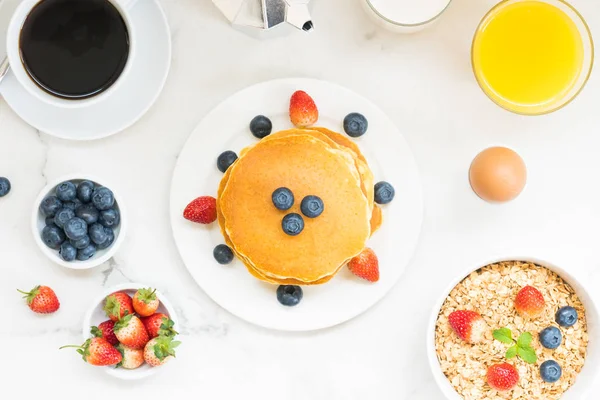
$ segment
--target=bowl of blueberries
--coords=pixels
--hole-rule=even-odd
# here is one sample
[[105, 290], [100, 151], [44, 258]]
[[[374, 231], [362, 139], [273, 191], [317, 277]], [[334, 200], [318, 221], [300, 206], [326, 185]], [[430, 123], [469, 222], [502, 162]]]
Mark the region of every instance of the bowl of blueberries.
[[125, 237], [126, 226], [124, 216], [123, 203], [117, 194], [104, 184], [102, 180], [87, 176], [74, 175], [61, 178], [49, 184], [42, 190], [34, 204], [32, 220], [32, 228], [35, 240], [42, 252], [55, 263], [71, 269], [89, 269], [102, 264], [113, 256]]

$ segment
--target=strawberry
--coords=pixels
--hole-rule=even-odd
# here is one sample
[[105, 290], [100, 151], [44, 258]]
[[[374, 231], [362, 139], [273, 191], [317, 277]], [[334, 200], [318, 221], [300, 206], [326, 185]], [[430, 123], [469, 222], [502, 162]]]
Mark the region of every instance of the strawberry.
[[541, 292], [537, 289], [531, 286], [524, 286], [517, 294], [515, 298], [515, 309], [523, 317], [535, 318], [542, 314], [545, 308], [545, 301]]
[[104, 310], [110, 319], [115, 322], [122, 318], [126, 315], [135, 313], [134, 311], [131, 297], [123, 292], [117, 292], [107, 296], [106, 301], [104, 306]]
[[163, 365], [171, 359], [175, 357], [175, 348], [180, 345], [181, 342], [177, 341], [173, 341], [173, 337], [166, 337], [160, 336], [149, 341], [144, 348], [144, 358], [146, 362], [153, 367]]
[[85, 361], [92, 365], [99, 366], [106, 366], [118, 364], [122, 359], [121, 353], [110, 344], [105, 338], [98, 337], [87, 339], [82, 346], [70, 345], [61, 347], [60, 349], [67, 348], [77, 348], [77, 352], [82, 355], [84, 361]]
[[166, 315], [161, 313], [157, 313], [147, 317], [141, 319], [151, 339], [160, 336], [174, 336], [178, 334], [173, 328], [174, 322]]
[[289, 112], [291, 121], [296, 127], [304, 127], [312, 125], [317, 122], [319, 115], [317, 107], [313, 99], [304, 91], [297, 91], [291, 96]]
[[147, 288], [149, 289], [139, 289], [135, 294], [132, 301], [134, 310], [142, 317], [146, 317], [151, 315], [155, 313], [158, 308], [160, 303], [155, 293], [156, 289]]
[[217, 217], [216, 204], [216, 198], [208, 196], [203, 196], [195, 199], [187, 205], [183, 213], [184, 218], [190, 221], [203, 224], [209, 224], [215, 221]]
[[38, 285], [29, 292], [22, 291], [17, 289], [20, 293], [24, 294], [28, 305], [31, 310], [37, 313], [46, 314], [54, 313], [59, 309], [60, 305], [59, 301], [54, 291], [50, 287]]
[[132, 314], [128, 314], [117, 322], [114, 327], [114, 332], [119, 342], [126, 346], [130, 347], [134, 349], [142, 349], [150, 339], [145, 327], [139, 318]]
[[507, 391], [513, 389], [517, 384], [519, 380], [519, 375], [517, 369], [513, 365], [506, 363], [496, 364], [489, 367], [487, 371], [487, 382], [491, 388], [500, 391]]
[[459, 310], [451, 313], [448, 317], [449, 324], [456, 334], [463, 340], [468, 343], [478, 343], [484, 340], [485, 333], [488, 328], [487, 324], [479, 313], [473, 311], [463, 310]]
[[380, 276], [379, 271], [378, 259], [373, 250], [369, 248], [365, 248], [359, 255], [351, 259], [347, 266], [353, 274], [370, 282], [377, 282]]
[[120, 363], [115, 367], [121, 367], [125, 369], [135, 369], [141, 366], [144, 362], [144, 349], [133, 349], [122, 344], [117, 345], [117, 350], [122, 354], [122, 359]]
[[96, 337], [102, 337], [106, 339], [111, 345], [117, 345], [119, 342], [115, 335], [113, 330], [114, 328], [115, 322], [111, 320], [108, 320], [101, 323], [97, 327], [93, 326], [91, 329], [91, 334]]

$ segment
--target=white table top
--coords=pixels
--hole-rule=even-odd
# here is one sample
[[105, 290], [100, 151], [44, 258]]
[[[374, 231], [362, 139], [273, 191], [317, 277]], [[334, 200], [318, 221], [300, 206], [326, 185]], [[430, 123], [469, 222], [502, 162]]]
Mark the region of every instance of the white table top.
[[[0, 99], [0, 176], [10, 177], [14, 188], [9, 196], [0, 200], [0, 302], [8, 314], [0, 326], [3, 360], [0, 364], [3, 392], [31, 398], [37, 393], [61, 394], [63, 399], [103, 399], [123, 396], [218, 399], [364, 400], [442, 400], [442, 395], [435, 385], [426, 360], [424, 336], [431, 309], [442, 291], [462, 271], [494, 256], [519, 253], [571, 264], [575, 275], [600, 288], [599, 260], [595, 253], [600, 234], [600, 187], [598, 183], [600, 136], [600, 75], [597, 70], [579, 98], [565, 109], [549, 116], [530, 118], [510, 114], [491, 103], [479, 89], [471, 73], [469, 55], [471, 38], [478, 21], [494, 1], [456, 0], [438, 24], [415, 36], [399, 36], [379, 29], [369, 21], [355, 0], [315, 0], [313, 10], [316, 32], [260, 41], [231, 29], [209, 0], [162, 0], [173, 34], [173, 65], [167, 85], [157, 103], [143, 119], [127, 131], [109, 139], [87, 143], [66, 142], [39, 133], [22, 121]], [[283, 334], [260, 329], [239, 320], [212, 302], [191, 279], [179, 257], [172, 238], [168, 216], [169, 185], [175, 161], [186, 138], [206, 112], [237, 90], [264, 80], [291, 76], [313, 77], [338, 82], [373, 100], [396, 121], [414, 150], [423, 178], [426, 212], [421, 243], [405, 277], [381, 303], [366, 314], [337, 328], [308, 334]], [[177, 360], [152, 381], [124, 383], [84, 364], [73, 351], [57, 351], [60, 345], [81, 342], [81, 322], [90, 301], [107, 287], [127, 281], [141, 281], [160, 288], [178, 309], [183, 343]], [[93, 271], [75, 272], [53, 265], [35, 247], [28, 224], [33, 200], [48, 179], [79, 171], [110, 178], [128, 202], [130, 234], [114, 259]], [[473, 155], [493, 143], [514, 147], [528, 164], [529, 182], [524, 194], [508, 205], [489, 205], [478, 199], [470, 190], [466, 172]], [[28, 310], [14, 288], [28, 289], [39, 283], [51, 285], [61, 298], [61, 310], [53, 316], [39, 317]], [[595, 32], [600, 30], [600, 3], [592, 0], [573, 0]]]

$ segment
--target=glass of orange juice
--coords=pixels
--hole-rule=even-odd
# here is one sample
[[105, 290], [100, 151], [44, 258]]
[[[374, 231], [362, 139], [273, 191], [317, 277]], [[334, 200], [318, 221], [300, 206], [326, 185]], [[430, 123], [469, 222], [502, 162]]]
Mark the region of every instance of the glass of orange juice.
[[594, 56], [594, 48], [590, 29], [579, 12], [564, 0], [503, 0], [488, 12], [479, 24], [473, 40], [472, 49], [472, 67], [478, 83], [487, 96], [497, 104], [510, 111], [526, 115], [537, 115], [549, 113], [561, 108], [574, 99], [584, 87], [591, 73]]

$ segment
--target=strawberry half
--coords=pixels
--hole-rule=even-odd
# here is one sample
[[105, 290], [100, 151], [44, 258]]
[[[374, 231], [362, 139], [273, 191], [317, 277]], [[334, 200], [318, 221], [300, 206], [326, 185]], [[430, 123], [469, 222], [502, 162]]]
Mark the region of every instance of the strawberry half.
[[313, 99], [304, 91], [297, 91], [291, 96], [289, 112], [291, 121], [296, 127], [306, 127], [312, 125], [317, 122], [319, 115], [317, 107]]
[[373, 250], [369, 248], [365, 248], [359, 255], [351, 259], [347, 266], [351, 272], [357, 276], [370, 282], [377, 282], [380, 277], [378, 259]]
[[545, 308], [545, 301], [543, 295], [539, 290], [531, 286], [524, 286], [517, 294], [514, 305], [517, 312], [523, 317], [534, 318], [542, 314]]
[[29, 292], [22, 291], [17, 289], [19, 292], [23, 294], [26, 299], [28, 305], [31, 310], [37, 313], [46, 314], [53, 313], [59, 309], [60, 305], [59, 301], [54, 291], [50, 287], [38, 285]]
[[491, 388], [500, 391], [507, 391], [513, 389], [517, 384], [519, 380], [519, 374], [517, 370], [513, 365], [506, 363], [492, 365], [488, 368], [486, 377], [488, 383]]
[[183, 213], [184, 218], [190, 221], [203, 224], [209, 224], [215, 221], [217, 217], [216, 204], [216, 198], [208, 196], [203, 196], [195, 199], [187, 205]]
[[485, 333], [488, 329], [488, 326], [480, 314], [476, 312], [467, 310], [459, 310], [451, 313], [448, 317], [449, 324], [456, 334], [463, 340], [468, 343], [478, 343], [484, 340]]

